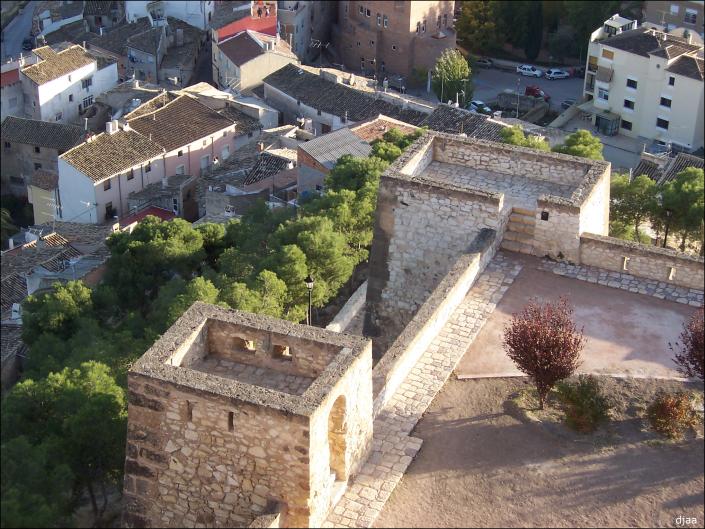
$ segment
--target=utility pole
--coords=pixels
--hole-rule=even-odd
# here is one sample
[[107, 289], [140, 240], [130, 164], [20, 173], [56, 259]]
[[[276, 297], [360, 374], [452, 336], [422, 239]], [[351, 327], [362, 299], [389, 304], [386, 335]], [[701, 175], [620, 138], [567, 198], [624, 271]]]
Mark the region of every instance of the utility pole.
[[519, 88], [521, 80], [522, 79], [518, 77], [517, 80], [517, 102], [516, 117], [518, 120], [519, 116], [519, 101], [520, 99]]

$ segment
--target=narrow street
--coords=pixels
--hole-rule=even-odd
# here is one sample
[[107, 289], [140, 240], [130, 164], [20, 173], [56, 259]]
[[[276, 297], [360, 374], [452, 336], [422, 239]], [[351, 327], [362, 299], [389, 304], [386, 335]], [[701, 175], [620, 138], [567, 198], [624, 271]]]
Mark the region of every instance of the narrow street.
[[2, 32], [3, 36], [3, 41], [0, 47], [0, 55], [5, 63], [11, 58], [17, 59], [22, 51], [22, 41], [30, 35], [33, 11], [37, 2], [31, 0], [23, 9], [21, 13], [18, 13]]

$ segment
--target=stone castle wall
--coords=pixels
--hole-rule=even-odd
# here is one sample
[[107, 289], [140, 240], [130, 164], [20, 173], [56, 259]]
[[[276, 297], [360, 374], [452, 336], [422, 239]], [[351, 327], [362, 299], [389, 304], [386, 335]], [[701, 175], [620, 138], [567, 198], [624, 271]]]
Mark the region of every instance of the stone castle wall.
[[[580, 255], [581, 264], [598, 267], [619, 272], [625, 272], [638, 277], [643, 277], [694, 289], [702, 290], [705, 279], [704, 274], [704, 259], [672, 250], [655, 247], [589, 233], [584, 233], [581, 238]], [[629, 258], [624, 269], [624, 257]]]
[[375, 342], [375, 351], [385, 348], [384, 339], [394, 339], [411, 319], [421, 304], [426, 300], [460, 255], [467, 251], [471, 243], [483, 228], [502, 231], [505, 220], [503, 213], [501, 196], [483, 195], [478, 193], [430, 186], [383, 176], [380, 183], [377, 205], [373, 249], [370, 259], [370, 274], [367, 297], [366, 332], [383, 338]]
[[542, 152], [493, 142], [491, 146], [478, 142], [467, 142], [443, 137], [437, 138], [434, 144], [434, 152], [433, 159], [436, 161], [471, 167], [476, 170], [483, 170], [512, 175], [525, 176], [532, 179], [550, 181], [558, 184], [577, 185], [582, 182], [589, 168], [588, 164], [575, 160], [565, 159], [566, 157], [558, 154]]
[[[334, 490], [344, 490], [348, 479], [358, 471], [372, 446], [372, 357], [370, 340], [200, 303], [195, 303], [133, 366], [128, 374], [128, 431], [125, 470], [123, 525], [130, 527], [245, 527], [261, 515], [280, 512], [283, 527], [319, 526], [330, 511]], [[225, 357], [236, 364], [245, 359], [259, 366], [263, 376], [274, 376], [288, 365], [313, 378], [302, 394], [290, 394], [240, 379], [236, 370], [212, 374], [202, 367], [214, 358]], [[282, 358], [277, 345], [287, 347], [291, 358]], [[270, 361], [279, 362], [277, 369], [265, 365]]]
[[376, 416], [392, 396], [452, 314], [465, 297], [479, 275], [496, 252], [499, 241], [495, 230], [483, 229], [475, 238], [466, 253], [457, 258], [450, 269], [376, 365], [373, 372], [374, 412]]

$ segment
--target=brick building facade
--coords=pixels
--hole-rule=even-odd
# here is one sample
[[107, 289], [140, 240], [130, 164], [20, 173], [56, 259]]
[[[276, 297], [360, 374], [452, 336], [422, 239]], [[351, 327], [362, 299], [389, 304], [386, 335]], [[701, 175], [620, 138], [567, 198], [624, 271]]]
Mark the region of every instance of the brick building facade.
[[391, 74], [410, 76], [414, 69], [431, 69], [442, 52], [448, 48], [456, 48], [456, 35], [453, 22], [454, 0], [405, 2], [399, 1], [342, 1], [338, 3], [338, 21], [333, 30], [333, 40], [345, 66], [355, 71], [374, 72], [379, 77]]

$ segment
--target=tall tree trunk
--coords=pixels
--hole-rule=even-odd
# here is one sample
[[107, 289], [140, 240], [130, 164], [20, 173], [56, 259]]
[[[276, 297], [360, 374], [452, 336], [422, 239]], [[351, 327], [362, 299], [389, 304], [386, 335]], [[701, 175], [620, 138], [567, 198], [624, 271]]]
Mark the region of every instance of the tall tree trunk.
[[99, 516], [98, 513], [98, 508], [96, 499], [95, 494], [93, 490], [93, 487], [92, 482], [88, 481], [87, 487], [89, 494], [93, 510], [94, 518], [97, 522]]
[[101, 491], [103, 498], [103, 502], [102, 506], [100, 510], [100, 518], [102, 518], [106, 510], [108, 503], [108, 495], [106, 491], [105, 482], [102, 478], [100, 482], [101, 487]]
[[683, 253], [685, 250], [687, 235], [688, 235], [687, 231], [684, 231], [683, 234], [681, 242], [680, 249]]

